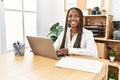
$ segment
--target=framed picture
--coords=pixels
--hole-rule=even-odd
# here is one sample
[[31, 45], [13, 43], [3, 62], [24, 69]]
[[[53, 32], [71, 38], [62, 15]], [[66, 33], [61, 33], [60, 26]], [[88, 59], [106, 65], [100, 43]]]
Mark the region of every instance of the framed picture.
[[72, 7], [77, 7], [81, 9], [82, 10], [86, 10], [86, 0], [64, 0], [64, 10], [65, 12]]
[[64, 0], [64, 11], [66, 11], [72, 7], [77, 7], [77, 0]]
[[69, 8], [73, 7], [77, 7], [84, 11], [88, 9], [91, 9], [97, 6], [101, 9], [102, 9], [106, 10], [108, 14], [109, 14], [111, 7], [111, 0], [64, 0], [64, 11], [66, 12]]
[[102, 1], [103, 0], [87, 0], [86, 3], [86, 7], [87, 9], [91, 9], [95, 7], [97, 7], [101, 8], [102, 4], [101, 5]]

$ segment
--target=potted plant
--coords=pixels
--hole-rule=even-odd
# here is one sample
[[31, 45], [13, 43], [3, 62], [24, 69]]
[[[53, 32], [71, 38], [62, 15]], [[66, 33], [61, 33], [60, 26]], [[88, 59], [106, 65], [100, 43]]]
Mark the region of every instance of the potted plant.
[[58, 36], [63, 30], [63, 26], [61, 26], [60, 27], [59, 22], [58, 22], [54, 24], [50, 27], [50, 33], [46, 36], [50, 36], [50, 38], [53, 42], [54, 43], [58, 37]]
[[115, 76], [116, 76], [115, 72], [108, 72], [108, 79], [111, 80], [115, 80]]
[[109, 52], [109, 57], [111, 62], [113, 62], [115, 58], [116, 52], [115, 51], [111, 49]]

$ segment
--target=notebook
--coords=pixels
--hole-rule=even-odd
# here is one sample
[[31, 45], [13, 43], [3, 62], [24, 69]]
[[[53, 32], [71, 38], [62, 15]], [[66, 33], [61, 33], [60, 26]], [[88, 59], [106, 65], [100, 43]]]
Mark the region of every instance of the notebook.
[[54, 48], [53, 44], [51, 40], [47, 38], [36, 37], [30, 36], [26, 36], [30, 46], [32, 50], [33, 54], [42, 56], [54, 59], [61, 59], [62, 56], [58, 56], [57, 57], [56, 52]]

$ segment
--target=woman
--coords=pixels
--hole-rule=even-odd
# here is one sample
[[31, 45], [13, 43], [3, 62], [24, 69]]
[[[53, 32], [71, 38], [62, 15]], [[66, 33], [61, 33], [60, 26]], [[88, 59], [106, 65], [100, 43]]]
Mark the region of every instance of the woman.
[[78, 8], [72, 7], [74, 8], [69, 9], [67, 13], [65, 26], [65, 30], [62, 32], [61, 33], [58, 38], [54, 44], [54, 46], [56, 50], [57, 55], [66, 55], [70, 54], [83, 55], [89, 56], [98, 57], [97, 48], [94, 40], [93, 33], [91, 31], [87, 30], [84, 28], [83, 27], [83, 15], [82, 11]]

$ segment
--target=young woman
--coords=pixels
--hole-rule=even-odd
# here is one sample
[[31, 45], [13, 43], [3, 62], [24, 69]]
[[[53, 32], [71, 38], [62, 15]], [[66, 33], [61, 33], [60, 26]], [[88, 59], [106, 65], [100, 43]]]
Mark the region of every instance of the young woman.
[[83, 27], [83, 15], [82, 11], [78, 8], [72, 7], [74, 8], [69, 9], [67, 13], [65, 26], [65, 30], [62, 32], [61, 33], [58, 38], [54, 44], [54, 46], [56, 50], [57, 55], [66, 55], [70, 54], [83, 55], [89, 56], [98, 57], [97, 48], [94, 40], [93, 33], [91, 31], [87, 30]]

